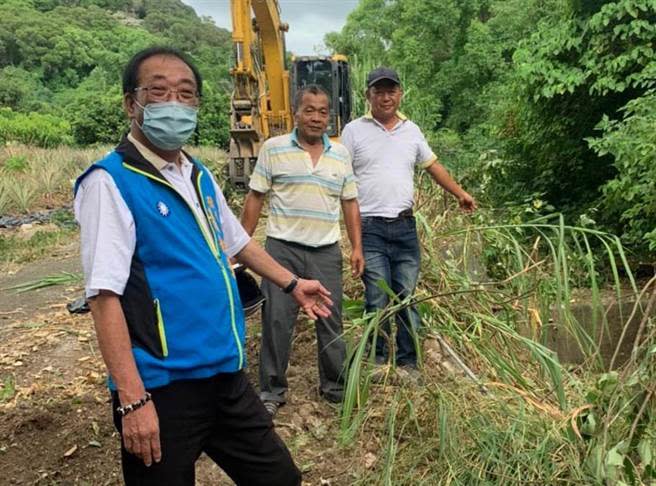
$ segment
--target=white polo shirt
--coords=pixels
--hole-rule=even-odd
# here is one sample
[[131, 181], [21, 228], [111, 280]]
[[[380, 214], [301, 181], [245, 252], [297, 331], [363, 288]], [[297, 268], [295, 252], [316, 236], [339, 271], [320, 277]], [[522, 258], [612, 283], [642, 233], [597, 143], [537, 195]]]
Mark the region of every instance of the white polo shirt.
[[347, 124], [342, 132], [341, 141], [351, 153], [353, 171], [357, 181], [358, 200], [362, 216], [396, 217], [401, 211], [412, 208], [414, 201], [414, 178], [415, 168], [427, 168], [437, 159], [418, 126], [400, 113], [396, 113], [400, 120], [394, 128], [388, 130], [369, 113]]

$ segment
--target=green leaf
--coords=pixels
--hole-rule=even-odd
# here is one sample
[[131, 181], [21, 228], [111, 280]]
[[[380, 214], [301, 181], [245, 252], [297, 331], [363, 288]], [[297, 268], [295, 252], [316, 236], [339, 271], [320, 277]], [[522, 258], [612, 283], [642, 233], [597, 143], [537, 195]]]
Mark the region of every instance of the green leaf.
[[619, 453], [614, 447], [607, 453], [605, 462], [606, 466], [611, 467], [622, 467], [624, 459], [624, 455]]
[[585, 418], [583, 423], [581, 427], [581, 432], [586, 435], [591, 436], [596, 432], [597, 425], [594, 413], [589, 413]]
[[652, 465], [655, 465], [651, 462], [655, 459], [654, 458], [651, 441], [645, 438], [643, 438], [639, 443], [637, 449], [643, 466]]

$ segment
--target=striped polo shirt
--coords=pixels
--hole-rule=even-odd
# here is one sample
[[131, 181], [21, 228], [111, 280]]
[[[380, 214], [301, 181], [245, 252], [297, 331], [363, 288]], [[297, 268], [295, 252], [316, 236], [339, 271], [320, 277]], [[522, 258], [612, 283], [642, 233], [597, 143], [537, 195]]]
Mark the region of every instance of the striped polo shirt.
[[432, 165], [437, 159], [418, 126], [397, 111], [398, 123], [389, 131], [369, 113], [347, 124], [343, 130], [341, 140], [352, 156], [352, 165], [357, 181], [358, 199], [361, 215], [365, 217], [370, 216], [395, 217], [402, 211], [412, 208], [414, 201], [414, 173], [417, 168], [424, 169]]
[[314, 168], [310, 154], [302, 148], [298, 141], [296, 128], [292, 133], [268, 139], [261, 148], [256, 165], [250, 179], [249, 189], [262, 193], [270, 193], [270, 203], [266, 232], [267, 236], [314, 247], [324, 246], [339, 241], [340, 237], [339, 220], [341, 201], [357, 198], [357, 190], [348, 150], [341, 144], [332, 141], [324, 134], [323, 139], [324, 151]]

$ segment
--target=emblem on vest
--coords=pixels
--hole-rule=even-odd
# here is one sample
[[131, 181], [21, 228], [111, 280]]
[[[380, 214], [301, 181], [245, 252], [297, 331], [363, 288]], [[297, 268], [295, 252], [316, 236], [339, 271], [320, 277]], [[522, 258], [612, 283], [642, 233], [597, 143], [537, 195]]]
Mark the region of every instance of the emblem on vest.
[[219, 233], [219, 228], [215, 218], [214, 219], [214, 215], [210, 212], [207, 216], [207, 218], [212, 228], [215, 233]]
[[210, 196], [206, 196], [206, 198], [207, 206], [212, 209], [214, 208], [214, 201], [212, 197]]
[[160, 201], [157, 204], [157, 209], [160, 214], [165, 217], [167, 217], [170, 213], [170, 211], [168, 207], [164, 202]]

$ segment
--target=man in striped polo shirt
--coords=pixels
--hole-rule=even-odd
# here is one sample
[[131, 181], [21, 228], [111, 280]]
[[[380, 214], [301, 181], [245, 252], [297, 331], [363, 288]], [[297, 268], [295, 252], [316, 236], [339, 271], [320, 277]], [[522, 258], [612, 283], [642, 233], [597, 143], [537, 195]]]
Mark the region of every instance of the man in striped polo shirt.
[[[295, 100], [295, 128], [292, 133], [267, 140], [262, 147], [251, 178], [242, 216], [242, 224], [250, 236], [254, 233], [267, 193], [270, 197], [266, 236], [266, 250], [282, 265], [299, 276], [318, 279], [330, 292], [334, 303], [331, 316], [316, 322], [319, 363], [320, 393], [327, 401], [340, 402], [343, 395], [343, 368], [345, 357], [345, 346], [341, 336], [342, 258], [339, 242], [340, 238], [339, 216], [341, 207], [352, 250], [350, 262], [353, 276], [360, 277], [365, 267], [361, 244], [359, 207], [357, 201], [357, 191], [349, 153], [343, 145], [331, 141], [326, 134], [329, 118], [329, 96], [320, 86], [310, 85], [299, 91]], [[263, 309], [262, 340], [260, 356], [260, 396], [272, 416], [286, 400], [285, 396], [288, 386], [286, 375], [298, 304], [272, 282], [264, 280], [261, 287], [266, 299]]]

